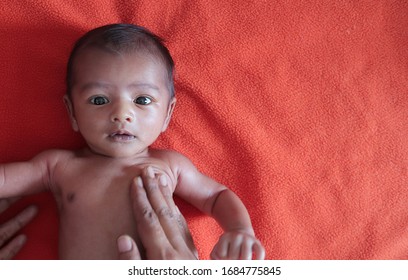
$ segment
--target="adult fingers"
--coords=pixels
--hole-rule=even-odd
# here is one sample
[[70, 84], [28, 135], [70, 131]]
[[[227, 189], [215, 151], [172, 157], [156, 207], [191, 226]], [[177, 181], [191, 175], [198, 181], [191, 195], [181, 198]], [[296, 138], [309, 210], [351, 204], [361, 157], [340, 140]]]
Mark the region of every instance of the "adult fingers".
[[[176, 211], [176, 207], [171, 206], [173, 199], [171, 193], [167, 184], [166, 180], [163, 180], [164, 177], [157, 178], [154, 173], [151, 167], [145, 168], [145, 175], [143, 178], [143, 182], [148, 199], [154, 212], [158, 218], [161, 226], [167, 238], [172, 246], [177, 249], [185, 249], [186, 243], [183, 237], [181, 228], [177, 226], [179, 222], [177, 218], [178, 214]], [[181, 245], [181, 248], [177, 247]]]
[[134, 214], [140, 239], [146, 250], [146, 255], [147, 259], [198, 259], [193, 251], [188, 247], [186, 242], [183, 238], [178, 222], [175, 217], [161, 191], [157, 176], [148, 176], [142, 173], [143, 179], [139, 177], [134, 180], [131, 187], [131, 194]]
[[19, 199], [17, 198], [3, 198], [5, 199], [0, 199], [0, 213], [4, 212], [9, 206], [17, 200]]
[[170, 191], [167, 190], [167, 185], [168, 187], [167, 181], [164, 175], [160, 175], [156, 176], [151, 166], [145, 168], [143, 173], [142, 180], [143, 186], [149, 201], [153, 209], [155, 209], [156, 213], [159, 214], [159, 212], [167, 213], [172, 210], [169, 206], [167, 198], [172, 195]]
[[[185, 250], [185, 244], [198, 260], [198, 253], [194, 244], [194, 242], [190, 232], [188, 228], [187, 223], [184, 217], [175, 203], [173, 198], [173, 194], [170, 187], [167, 178], [164, 174], [160, 174], [157, 178], [157, 182], [161, 192], [162, 196], [160, 196], [157, 192], [155, 201], [153, 197], [151, 197], [152, 204], [156, 206], [155, 202], [159, 202], [158, 203], [157, 207], [163, 211], [164, 204], [163, 199], [167, 202], [167, 207], [164, 212], [168, 214], [161, 218], [165, 226], [167, 220], [169, 223], [169, 228], [173, 231], [179, 242], [175, 242], [173, 246], [178, 249]], [[146, 181], [152, 180], [156, 179], [153, 175], [152, 169], [148, 168], [146, 171]], [[174, 228], [174, 220], [176, 221], [179, 228], [178, 230]], [[180, 233], [182, 241], [178, 238]], [[153, 190], [157, 189], [153, 186]], [[169, 232], [169, 231], [165, 229], [165, 232]], [[152, 183], [155, 185], [156, 181]], [[181, 245], [181, 248], [177, 247]]]
[[11, 259], [19, 252], [22, 247], [26, 242], [26, 236], [24, 235], [19, 235], [11, 240], [7, 245], [0, 249], [0, 260], [9, 260]]
[[191, 252], [192, 252], [196, 259], [199, 259], [198, 252], [195, 245], [190, 231], [188, 228], [187, 223], [184, 217], [178, 208], [177, 206], [176, 209], [176, 215], [179, 226], [180, 227], [183, 238], [185, 241], [187, 246]]
[[133, 211], [137, 226], [139, 236], [147, 252], [155, 252], [157, 245], [171, 247], [161, 225], [159, 220], [150, 203], [145, 190], [143, 186], [142, 178], [138, 177], [132, 181], [131, 190], [132, 203], [133, 207]]
[[117, 243], [118, 251], [120, 260], [141, 260], [140, 252], [139, 251], [137, 246], [134, 241], [131, 237], [126, 235], [123, 235], [118, 238]]
[[[176, 220], [178, 224], [181, 233], [186, 241], [191, 241], [192, 243], [192, 238], [189, 230], [188, 229], [187, 223], [184, 217], [181, 213], [179, 209], [176, 205], [173, 198], [173, 194], [168, 183], [166, 178], [163, 174], [158, 177], [158, 184], [162, 197], [156, 193], [156, 199], [158, 200], [152, 201], [154, 205], [156, 201], [160, 202], [158, 204], [159, 209], [164, 205], [163, 198], [166, 202], [170, 212], [170, 216]], [[152, 177], [148, 178], [147, 177], [147, 181], [152, 180]]]
[[32, 220], [37, 213], [38, 211], [37, 207], [33, 206], [30, 206], [24, 210], [19, 214], [15, 217], [11, 219], [11, 220], [0, 226], [0, 247], [4, 244], [17, 232]]

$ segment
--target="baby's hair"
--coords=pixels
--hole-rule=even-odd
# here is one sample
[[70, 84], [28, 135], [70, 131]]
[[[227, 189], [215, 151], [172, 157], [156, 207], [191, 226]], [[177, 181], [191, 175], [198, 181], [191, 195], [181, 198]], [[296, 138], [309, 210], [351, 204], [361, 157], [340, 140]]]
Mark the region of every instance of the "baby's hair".
[[174, 62], [167, 48], [160, 37], [154, 34], [147, 29], [143, 27], [131, 24], [111, 24], [92, 29], [80, 38], [78, 40], [75, 44], [72, 50], [68, 61], [67, 68], [66, 82], [67, 84], [67, 94], [70, 98], [74, 80], [73, 68], [76, 58], [80, 51], [89, 47], [96, 47], [111, 52], [116, 53], [138, 51], [144, 51], [159, 58], [164, 64], [167, 70], [169, 89], [172, 98], [175, 94], [173, 77], [174, 75]]

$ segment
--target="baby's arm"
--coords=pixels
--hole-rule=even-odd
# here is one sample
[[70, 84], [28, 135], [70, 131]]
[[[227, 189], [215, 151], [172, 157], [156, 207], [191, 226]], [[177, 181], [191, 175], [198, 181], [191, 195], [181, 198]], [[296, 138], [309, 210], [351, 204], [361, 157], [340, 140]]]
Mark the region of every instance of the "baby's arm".
[[212, 215], [220, 224], [224, 229], [224, 233], [214, 248], [211, 254], [211, 259], [242, 259], [251, 260], [254, 253], [257, 259], [264, 259], [265, 252], [263, 247], [258, 239], [256, 239], [254, 231], [251, 224], [249, 215], [241, 200], [232, 191], [228, 190], [221, 191], [218, 196], [214, 199]]
[[33, 194], [45, 190], [48, 185], [49, 187], [50, 176], [49, 172], [50, 166], [56, 159], [54, 156], [55, 152], [49, 151], [40, 154], [33, 158], [32, 160], [24, 162], [19, 162], [4, 164], [0, 164], [0, 198], [11, 197]]
[[224, 230], [224, 233], [214, 248], [211, 257], [214, 259], [251, 259], [254, 252], [258, 259], [263, 259], [265, 254], [264, 249], [259, 241], [255, 237], [248, 212], [244, 205], [237, 195], [227, 188], [199, 172], [191, 162], [183, 156], [177, 155], [177, 162], [179, 167], [178, 176], [178, 183], [174, 194], [176, 194], [192, 204], [205, 213], [215, 218]]

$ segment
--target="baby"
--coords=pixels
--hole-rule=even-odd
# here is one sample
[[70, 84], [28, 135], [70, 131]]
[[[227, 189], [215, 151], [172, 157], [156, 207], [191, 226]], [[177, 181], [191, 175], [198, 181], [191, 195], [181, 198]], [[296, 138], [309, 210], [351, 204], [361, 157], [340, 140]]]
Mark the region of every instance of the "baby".
[[174, 94], [173, 75], [174, 63], [167, 48], [163, 45], [161, 39], [144, 28], [128, 24], [114, 24], [93, 29], [78, 40], [71, 53], [67, 69], [67, 93], [64, 99], [73, 129], [81, 134], [87, 143], [87, 147], [79, 151], [57, 150], [44, 151], [30, 161], [0, 165], [0, 198], [32, 194], [46, 190], [52, 191], [57, 203], [60, 217], [59, 230], [59, 253], [61, 259], [118, 259], [116, 241], [119, 236], [127, 234], [134, 238], [140, 247], [132, 214], [129, 191], [132, 180], [146, 169], [149, 176], [159, 178], [161, 184], [169, 186], [175, 194], [193, 205], [203, 212], [214, 217], [224, 230], [210, 257], [214, 259], [239, 259], [264, 258], [264, 248], [255, 237], [248, 213], [242, 202], [232, 191], [199, 172], [186, 157], [174, 151], [148, 148], [167, 127], [176, 103]]

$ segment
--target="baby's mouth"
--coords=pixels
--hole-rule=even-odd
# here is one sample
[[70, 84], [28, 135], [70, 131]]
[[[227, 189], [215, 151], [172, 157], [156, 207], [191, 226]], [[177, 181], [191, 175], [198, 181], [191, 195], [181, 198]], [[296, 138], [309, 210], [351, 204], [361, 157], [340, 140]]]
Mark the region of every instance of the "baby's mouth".
[[118, 132], [111, 133], [109, 136], [109, 138], [115, 141], [124, 142], [130, 141], [135, 139], [137, 137], [135, 136], [129, 132], [125, 131], [116, 131]]

